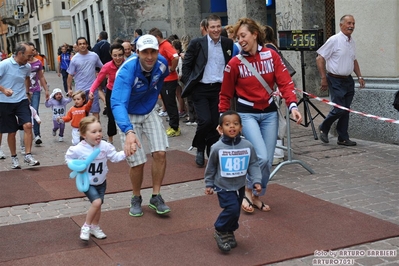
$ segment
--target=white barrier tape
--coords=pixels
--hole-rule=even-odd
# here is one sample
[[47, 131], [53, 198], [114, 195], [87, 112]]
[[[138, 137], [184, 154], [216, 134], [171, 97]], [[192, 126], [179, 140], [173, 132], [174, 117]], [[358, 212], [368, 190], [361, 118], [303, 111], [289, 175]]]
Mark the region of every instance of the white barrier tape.
[[328, 100], [324, 99], [312, 94], [296, 88], [294, 89], [302, 93], [303, 93], [312, 98], [325, 103], [332, 106], [340, 109], [345, 110], [349, 112], [361, 115], [367, 117], [373, 118], [377, 120], [389, 122], [390, 123], [399, 124], [399, 120], [395, 120], [395, 119], [381, 117], [370, 114], [368, 114], [350, 109], [346, 107], [342, 106]]

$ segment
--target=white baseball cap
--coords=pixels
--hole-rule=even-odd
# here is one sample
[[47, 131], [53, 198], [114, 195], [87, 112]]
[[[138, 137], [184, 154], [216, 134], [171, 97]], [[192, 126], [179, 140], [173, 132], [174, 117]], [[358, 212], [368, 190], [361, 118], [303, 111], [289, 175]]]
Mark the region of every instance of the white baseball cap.
[[143, 35], [137, 40], [136, 47], [139, 51], [142, 51], [146, 49], [152, 49], [159, 50], [159, 45], [157, 40], [155, 37], [155, 36], [148, 34], [144, 35]]

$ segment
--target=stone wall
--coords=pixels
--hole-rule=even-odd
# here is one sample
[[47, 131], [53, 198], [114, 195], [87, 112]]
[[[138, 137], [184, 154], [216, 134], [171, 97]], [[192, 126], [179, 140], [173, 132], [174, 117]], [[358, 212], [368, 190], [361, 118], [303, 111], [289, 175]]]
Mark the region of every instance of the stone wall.
[[200, 0], [132, 0], [128, 1], [118, 0], [108, 1], [108, 11], [110, 16], [109, 21], [110, 27], [109, 31], [112, 40], [117, 37], [130, 40], [133, 38], [135, 28], [141, 28], [144, 34], [148, 32], [151, 28], [156, 27], [160, 29], [164, 34], [165, 39], [172, 34], [176, 34], [180, 37], [187, 34], [193, 37], [197, 37], [200, 35], [199, 30], [199, 24], [201, 20]]
[[235, 24], [239, 18], [246, 17], [253, 19], [257, 21], [262, 24], [267, 24], [266, 7], [264, 0], [227, 0], [227, 12], [229, 20], [229, 24]]

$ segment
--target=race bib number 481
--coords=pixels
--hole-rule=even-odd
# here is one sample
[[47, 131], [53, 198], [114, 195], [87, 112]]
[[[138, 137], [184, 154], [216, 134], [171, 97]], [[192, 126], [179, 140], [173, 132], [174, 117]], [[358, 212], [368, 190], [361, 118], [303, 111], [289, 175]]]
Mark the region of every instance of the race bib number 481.
[[219, 150], [219, 161], [221, 169], [221, 176], [227, 178], [233, 178], [239, 176], [246, 175], [248, 167], [250, 156], [250, 148], [245, 148], [243, 149], [225, 149]]

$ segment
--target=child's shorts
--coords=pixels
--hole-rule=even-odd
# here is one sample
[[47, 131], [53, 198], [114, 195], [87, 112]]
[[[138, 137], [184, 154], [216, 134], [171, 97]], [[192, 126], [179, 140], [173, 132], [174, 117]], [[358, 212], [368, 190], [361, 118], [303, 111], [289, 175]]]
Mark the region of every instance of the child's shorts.
[[95, 200], [97, 199], [101, 199], [102, 203], [104, 202], [104, 198], [107, 184], [106, 179], [102, 184], [95, 186], [96, 185], [91, 185], [90, 184], [89, 189], [85, 194], [87, 196], [91, 203]]

